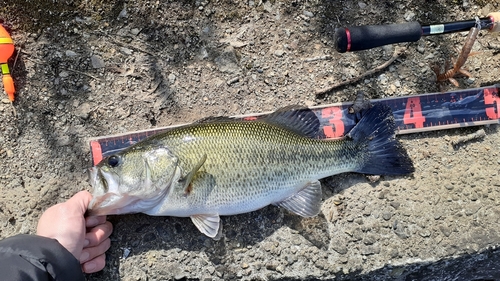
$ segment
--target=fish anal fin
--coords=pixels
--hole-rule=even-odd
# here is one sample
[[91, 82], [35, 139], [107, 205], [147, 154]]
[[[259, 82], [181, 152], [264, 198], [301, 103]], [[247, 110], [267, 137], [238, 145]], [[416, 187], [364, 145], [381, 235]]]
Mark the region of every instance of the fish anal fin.
[[281, 108], [260, 120], [264, 122], [278, 126], [287, 129], [296, 133], [300, 135], [312, 138], [316, 137], [318, 133], [320, 125], [320, 121], [314, 112], [310, 109], [306, 107], [296, 105], [292, 105]]
[[320, 212], [322, 195], [322, 191], [320, 182], [316, 180], [307, 183], [302, 190], [297, 193], [290, 196], [284, 200], [275, 204], [303, 217], [311, 217], [315, 216]]
[[219, 240], [221, 236], [222, 230], [222, 225], [220, 221], [220, 216], [216, 214], [197, 214], [199, 215], [194, 215], [190, 217], [192, 221], [199, 231], [215, 240]]

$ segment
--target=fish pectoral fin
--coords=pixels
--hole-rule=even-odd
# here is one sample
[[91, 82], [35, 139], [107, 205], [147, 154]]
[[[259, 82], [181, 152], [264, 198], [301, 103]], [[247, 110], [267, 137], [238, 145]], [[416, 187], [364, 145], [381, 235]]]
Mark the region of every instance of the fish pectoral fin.
[[194, 215], [190, 217], [192, 221], [198, 229], [204, 234], [214, 239], [214, 240], [218, 240], [221, 238], [222, 230], [222, 225], [220, 221], [220, 216], [216, 214], [200, 214], [198, 215]]
[[185, 192], [185, 195], [189, 195], [191, 193], [192, 189], [191, 181], [192, 181], [195, 175], [203, 165], [207, 159], [207, 155], [205, 153], [195, 166], [186, 176], [183, 177], [178, 181], [183, 183], [183, 188]]
[[307, 183], [304, 188], [297, 193], [290, 196], [284, 200], [275, 204], [303, 217], [311, 217], [315, 216], [320, 212], [322, 195], [322, 191], [320, 182], [316, 180]]

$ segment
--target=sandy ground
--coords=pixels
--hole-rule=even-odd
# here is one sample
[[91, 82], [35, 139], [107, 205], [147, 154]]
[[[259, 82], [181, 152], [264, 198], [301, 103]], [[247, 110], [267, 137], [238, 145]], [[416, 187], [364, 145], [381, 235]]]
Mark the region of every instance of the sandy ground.
[[[332, 37], [336, 28], [347, 25], [416, 22], [427, 23], [463, 20], [500, 10], [500, 1], [273, 1], [101, 1], [97, 0], [51, 1], [21, 1], [7, 0], [0, 5], [0, 17], [11, 30], [17, 49], [16, 57], [9, 61], [18, 91], [14, 105], [2, 100], [0, 106], [0, 239], [19, 233], [34, 233], [38, 218], [45, 209], [68, 198], [79, 190], [89, 189], [87, 170], [91, 165], [88, 138], [195, 121], [206, 116], [243, 114], [273, 110], [289, 104], [316, 105], [353, 100], [357, 90], [364, 90], [371, 99], [439, 91], [431, 65], [445, 63], [464, 42], [467, 33], [427, 37], [405, 46], [408, 50], [385, 70], [323, 96], [315, 97], [316, 90], [356, 76], [388, 60], [394, 51], [394, 46], [341, 55], [335, 51]], [[305, 219], [273, 206], [251, 213], [223, 218], [224, 238], [216, 242], [200, 234], [189, 219], [132, 215], [109, 217], [115, 227], [106, 267], [102, 272], [88, 276], [87, 280], [158, 280], [181, 279], [226, 280], [328, 279], [355, 280], [500, 280], [499, 228], [500, 204], [500, 126], [493, 125], [413, 134], [399, 137], [415, 164], [416, 172], [411, 176], [385, 177], [373, 184], [360, 174], [343, 174], [323, 180], [324, 202], [319, 217]], [[473, 48], [478, 53], [466, 62], [473, 78], [459, 78], [460, 88], [470, 88], [500, 83], [500, 36], [482, 31]], [[487, 136], [453, 147], [452, 140], [484, 128]], [[444, 90], [455, 89], [450, 83], [444, 83]]]

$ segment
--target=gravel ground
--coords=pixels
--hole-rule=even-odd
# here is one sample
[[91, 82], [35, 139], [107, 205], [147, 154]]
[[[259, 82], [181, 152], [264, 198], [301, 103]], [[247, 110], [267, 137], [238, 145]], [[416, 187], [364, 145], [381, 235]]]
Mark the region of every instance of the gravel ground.
[[[4, 0], [0, 6], [0, 17], [11, 30], [18, 55], [9, 62], [18, 89], [14, 105], [3, 99], [0, 106], [0, 238], [20, 233], [34, 233], [38, 218], [45, 209], [68, 198], [78, 191], [89, 188], [87, 170], [91, 165], [88, 138], [195, 121], [206, 116], [243, 114], [273, 110], [289, 104], [316, 105], [353, 100], [357, 90], [364, 90], [371, 99], [439, 91], [431, 65], [445, 63], [464, 42], [466, 33], [428, 37], [406, 45], [406, 53], [385, 70], [326, 95], [316, 97], [314, 91], [358, 75], [388, 60], [394, 51], [394, 46], [347, 54], [335, 53], [332, 37], [336, 27], [360, 24], [400, 23], [415, 20], [424, 23], [464, 20], [500, 10], [499, 0], [481, 1], [374, 1], [252, 1], [207, 0], [197, 1]], [[102, 272], [86, 276], [88, 280], [158, 280], [181, 279], [228, 280], [328, 279], [351, 280], [500, 280], [499, 222], [500, 210], [500, 126], [493, 125], [399, 136], [415, 164], [416, 173], [405, 177], [383, 177], [375, 184], [358, 174], [342, 174], [324, 180], [324, 202], [319, 217], [305, 219], [273, 206], [251, 213], [223, 218], [225, 236], [218, 242], [201, 235], [188, 218], [150, 217], [141, 214], [109, 217], [115, 228], [106, 268]], [[460, 88], [470, 88], [500, 83], [500, 36], [482, 31], [472, 50], [479, 52], [465, 63], [473, 78], [459, 78]], [[453, 146], [452, 141], [480, 129], [485, 129], [486, 137]], [[444, 82], [443, 90], [455, 89], [453, 85]]]

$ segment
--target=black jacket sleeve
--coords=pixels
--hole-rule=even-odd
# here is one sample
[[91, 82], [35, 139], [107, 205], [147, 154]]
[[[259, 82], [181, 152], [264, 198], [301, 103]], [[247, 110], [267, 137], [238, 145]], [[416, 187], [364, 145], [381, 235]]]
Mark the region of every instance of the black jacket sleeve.
[[64, 281], [68, 280], [85, 281], [79, 261], [65, 248], [56, 240], [40, 236], [32, 235], [17, 235], [0, 241], [0, 280], [13, 281], [28, 281], [32, 280], [41, 281]]

